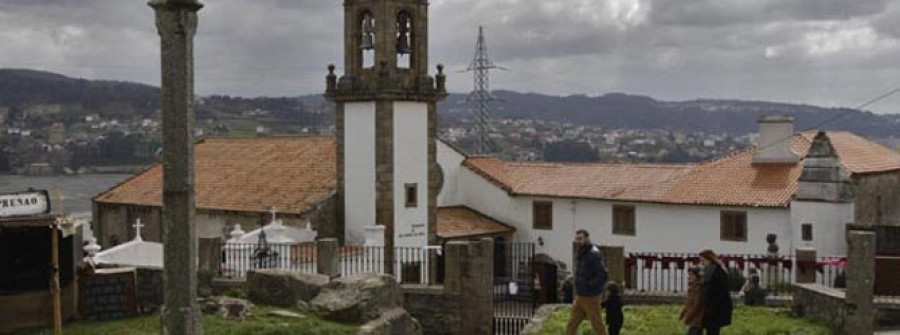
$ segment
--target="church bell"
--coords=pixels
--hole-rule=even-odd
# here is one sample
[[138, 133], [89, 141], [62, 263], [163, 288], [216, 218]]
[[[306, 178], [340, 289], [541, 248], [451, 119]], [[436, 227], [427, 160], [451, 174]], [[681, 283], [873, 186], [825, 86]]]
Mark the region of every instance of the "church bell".
[[397, 47], [397, 53], [400, 54], [404, 55], [409, 54], [411, 53], [408, 36], [407, 34], [402, 33], [398, 36]]
[[372, 34], [368, 33], [364, 34], [363, 34], [362, 38], [361, 47], [362, 50], [373, 50], [374, 48], [374, 43]]

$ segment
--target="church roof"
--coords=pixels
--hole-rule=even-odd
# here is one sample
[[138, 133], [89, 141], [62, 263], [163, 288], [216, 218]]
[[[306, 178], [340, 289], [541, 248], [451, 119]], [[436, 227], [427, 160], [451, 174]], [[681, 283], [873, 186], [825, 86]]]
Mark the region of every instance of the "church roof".
[[442, 207], [437, 209], [437, 224], [436, 233], [438, 237], [445, 239], [494, 235], [515, 232], [515, 228], [505, 224], [486, 215], [465, 206], [453, 206], [451, 207]]
[[[277, 208], [281, 214], [301, 214], [310, 210], [334, 193], [336, 185], [335, 150], [334, 136], [272, 136], [245, 138], [209, 138], [198, 141], [195, 147], [195, 196], [197, 209], [209, 210], [242, 211], [264, 212], [271, 207]], [[162, 206], [162, 166], [158, 164], [145, 171], [94, 197], [95, 202], [103, 204], [121, 204], [151, 206]]]
[[[736, 206], [787, 207], [794, 196], [803, 166], [803, 160], [795, 164], [752, 164], [752, 158], [757, 149], [753, 148], [697, 165], [590, 164], [528, 163], [502, 161], [492, 157], [474, 156], [466, 159], [465, 166], [513, 195], [519, 195], [681, 204]], [[848, 132], [826, 132], [836, 151], [842, 166], [851, 176], [900, 170], [900, 154], [873, 142]], [[797, 133], [791, 139], [792, 150], [804, 159], [816, 132]]]

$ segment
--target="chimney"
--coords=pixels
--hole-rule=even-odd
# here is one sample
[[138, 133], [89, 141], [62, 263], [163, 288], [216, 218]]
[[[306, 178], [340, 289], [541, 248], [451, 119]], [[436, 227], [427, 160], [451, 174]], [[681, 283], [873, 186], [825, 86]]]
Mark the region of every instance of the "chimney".
[[759, 121], [759, 134], [757, 142], [757, 151], [754, 155], [753, 160], [753, 164], [794, 164], [799, 162], [799, 156], [791, 150], [791, 138], [794, 134], [793, 125], [793, 117], [776, 115], [762, 117]]

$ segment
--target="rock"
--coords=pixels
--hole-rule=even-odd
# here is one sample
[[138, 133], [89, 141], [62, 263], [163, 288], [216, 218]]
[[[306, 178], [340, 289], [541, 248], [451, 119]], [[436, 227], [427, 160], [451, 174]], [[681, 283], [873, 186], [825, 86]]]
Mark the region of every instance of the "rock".
[[202, 301], [201, 305], [201, 309], [202, 313], [207, 314], [213, 314], [219, 311], [220, 310], [220, 306], [219, 302], [215, 299], [207, 299], [204, 301]]
[[378, 318], [368, 322], [361, 326], [358, 334], [363, 335], [416, 335], [423, 334], [422, 328], [418, 321], [410, 315], [407, 311], [402, 308], [397, 307], [386, 311]]
[[324, 285], [328, 283], [328, 277], [323, 275], [300, 273], [276, 269], [253, 269], [248, 272], [246, 284], [247, 296], [249, 300], [255, 303], [283, 307], [293, 307], [298, 300], [309, 301], [318, 295]]
[[402, 294], [399, 286], [392, 276], [373, 273], [335, 279], [325, 286], [321, 293], [313, 299], [310, 303], [316, 313], [329, 320], [346, 323], [364, 323], [379, 318], [381, 314], [397, 307], [402, 307]]
[[246, 300], [235, 298], [223, 297], [219, 299], [220, 308], [220, 312], [223, 318], [230, 319], [237, 319], [244, 321], [253, 305], [253, 304]]
[[550, 318], [553, 313], [568, 306], [567, 304], [548, 304], [542, 306], [537, 310], [529, 323], [521, 330], [520, 334], [525, 335], [535, 335], [540, 334], [544, 323]]
[[313, 309], [312, 308], [308, 302], [302, 300], [298, 300], [296, 305], [296, 309], [300, 311], [305, 313], [310, 311]]
[[268, 312], [267, 311], [267, 315], [274, 316], [289, 318], [293, 318], [300, 319], [306, 318], [306, 316], [300, 314], [285, 310], [272, 310]]

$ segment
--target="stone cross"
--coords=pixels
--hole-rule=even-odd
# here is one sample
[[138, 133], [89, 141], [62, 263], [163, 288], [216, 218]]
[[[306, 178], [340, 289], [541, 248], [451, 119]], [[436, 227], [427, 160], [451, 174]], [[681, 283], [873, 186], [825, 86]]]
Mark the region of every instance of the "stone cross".
[[141, 224], [141, 219], [137, 217], [136, 222], [133, 226], [134, 229], [135, 227], [135, 236], [134, 240], [138, 241], [142, 241], [141, 228], [145, 225]]
[[203, 333], [199, 310], [196, 299], [198, 251], [194, 221], [195, 209], [193, 133], [194, 125], [194, 105], [193, 42], [198, 22], [197, 13], [204, 5], [197, 0], [150, 0], [148, 5], [155, 10], [156, 25], [161, 41], [161, 90], [163, 154], [162, 158], [163, 174], [162, 219], [164, 226], [164, 306], [162, 310], [162, 335], [191, 335]]
[[276, 219], [277, 209], [274, 207], [270, 207], [268, 211], [268, 212], [271, 216], [271, 222], [273, 225], [276, 221]]

